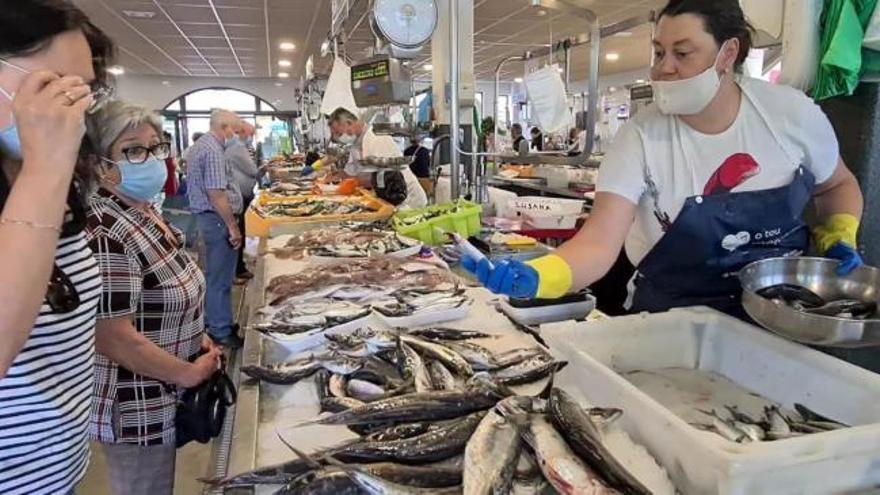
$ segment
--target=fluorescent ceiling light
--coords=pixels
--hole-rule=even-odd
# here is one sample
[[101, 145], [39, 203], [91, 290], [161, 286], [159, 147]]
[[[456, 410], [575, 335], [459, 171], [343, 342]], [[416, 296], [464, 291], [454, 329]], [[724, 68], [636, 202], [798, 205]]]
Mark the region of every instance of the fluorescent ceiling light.
[[647, 81], [643, 79], [636, 79], [635, 82], [637, 84], [643, 84]]
[[291, 51], [295, 50], [296, 46], [294, 43], [290, 42], [284, 42], [280, 43], [279, 48], [284, 51]]
[[289, 77], [289, 73], [285, 72], [279, 72], [278, 75], [279, 78], [287, 78]]
[[121, 66], [112, 66], [107, 68], [107, 72], [115, 76], [117, 76], [125, 74], [125, 69]]
[[292, 65], [291, 61], [282, 59], [278, 61], [278, 65], [282, 67], [291, 67]]
[[516, 77], [515, 79], [514, 77], [514, 82], [517, 83], [521, 83], [523, 82], [523, 78], [521, 77]]
[[620, 57], [619, 53], [614, 52], [610, 52], [605, 55], [606, 60], [609, 61], [617, 61], [621, 58]]
[[423, 67], [424, 70], [429, 71], [433, 70], [433, 65], [431, 64], [425, 64]]
[[141, 19], [151, 19], [155, 17], [156, 13], [151, 11], [124, 10], [123, 9], [123, 14], [130, 18]]

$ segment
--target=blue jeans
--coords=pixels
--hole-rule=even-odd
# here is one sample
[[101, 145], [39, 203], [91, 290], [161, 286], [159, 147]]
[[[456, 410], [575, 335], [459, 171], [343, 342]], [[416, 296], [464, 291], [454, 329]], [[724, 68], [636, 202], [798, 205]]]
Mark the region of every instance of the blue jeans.
[[228, 230], [220, 216], [212, 212], [202, 212], [197, 214], [197, 227], [206, 247], [205, 274], [207, 287], [205, 307], [205, 320], [209, 335], [215, 338], [223, 338], [228, 336], [232, 333], [234, 322], [231, 301], [231, 289], [234, 281], [237, 259], [237, 251], [230, 246]]

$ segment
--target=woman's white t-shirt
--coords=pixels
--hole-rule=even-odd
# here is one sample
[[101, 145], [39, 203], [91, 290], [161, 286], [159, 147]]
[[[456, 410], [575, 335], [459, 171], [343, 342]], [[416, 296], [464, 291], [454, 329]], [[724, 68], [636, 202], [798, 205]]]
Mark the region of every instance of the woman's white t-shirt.
[[[618, 194], [638, 205], [636, 217], [625, 244], [626, 251], [631, 262], [638, 265], [663, 235], [661, 224], [654, 214], [655, 206], [653, 196], [648, 193], [645, 177], [647, 171], [657, 188], [660, 209], [674, 222], [687, 198], [712, 193], [757, 191], [780, 187], [790, 184], [800, 164], [815, 174], [817, 185], [827, 181], [834, 173], [839, 157], [838, 143], [830, 122], [818, 106], [804, 94], [790, 87], [776, 86], [756, 79], [744, 78], [739, 81], [743, 96], [739, 113], [732, 127], [717, 135], [706, 135], [695, 130], [676, 117], [661, 114], [655, 105], [651, 105], [621, 129], [600, 168], [597, 191]], [[727, 177], [742, 177], [732, 189], [721, 187], [713, 177], [723, 165]]]

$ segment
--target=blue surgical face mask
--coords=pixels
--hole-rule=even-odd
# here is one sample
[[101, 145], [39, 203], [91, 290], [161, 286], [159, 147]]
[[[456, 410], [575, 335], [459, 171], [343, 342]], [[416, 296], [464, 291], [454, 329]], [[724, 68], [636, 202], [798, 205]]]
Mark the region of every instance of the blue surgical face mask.
[[114, 163], [119, 169], [121, 177], [120, 185], [115, 186], [121, 193], [130, 198], [138, 201], [149, 202], [162, 191], [167, 179], [167, 169], [164, 162], [151, 156], [144, 162], [137, 165], [126, 160], [115, 162], [104, 159], [110, 163]]
[[252, 137], [248, 137], [245, 142], [246, 145], [251, 146], [252, 146], [254, 142], [254, 138]]
[[[0, 150], [6, 155], [17, 160], [21, 160], [22, 156], [21, 143], [17, 128], [14, 121], [8, 126], [0, 131]], [[0, 88], [0, 93], [12, 102], [14, 96], [1, 87]]]

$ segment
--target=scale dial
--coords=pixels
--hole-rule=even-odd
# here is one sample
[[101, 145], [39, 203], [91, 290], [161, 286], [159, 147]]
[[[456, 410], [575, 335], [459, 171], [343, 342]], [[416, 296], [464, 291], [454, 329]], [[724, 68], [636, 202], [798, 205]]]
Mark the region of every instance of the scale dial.
[[417, 48], [428, 42], [432, 36], [438, 21], [438, 12], [435, 0], [376, 0], [373, 9], [374, 22], [381, 34], [393, 45], [404, 48]]

